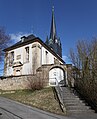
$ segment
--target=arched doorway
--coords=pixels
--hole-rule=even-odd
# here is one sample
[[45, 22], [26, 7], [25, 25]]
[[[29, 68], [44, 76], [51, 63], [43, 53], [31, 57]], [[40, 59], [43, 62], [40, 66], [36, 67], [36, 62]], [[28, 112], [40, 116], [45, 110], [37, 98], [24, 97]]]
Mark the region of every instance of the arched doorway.
[[64, 86], [66, 84], [65, 77], [65, 73], [63, 69], [59, 67], [54, 67], [56, 68], [52, 68], [49, 72], [49, 85], [52, 86], [58, 86], [56, 85]]

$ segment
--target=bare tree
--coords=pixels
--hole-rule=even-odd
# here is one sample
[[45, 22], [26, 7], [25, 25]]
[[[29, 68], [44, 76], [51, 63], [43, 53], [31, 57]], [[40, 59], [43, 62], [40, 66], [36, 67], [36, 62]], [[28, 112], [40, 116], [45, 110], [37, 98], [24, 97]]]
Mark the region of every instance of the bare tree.
[[2, 61], [2, 59], [4, 55], [3, 50], [5, 48], [8, 46], [10, 40], [10, 36], [6, 34], [4, 27], [0, 27], [0, 64]]
[[70, 50], [70, 57], [73, 64], [76, 68], [75, 68], [77, 72], [78, 76], [79, 74], [81, 78], [84, 78], [85, 75], [89, 76], [88, 75], [90, 74], [88, 74], [90, 71], [90, 57], [91, 53], [90, 53], [92, 49], [91, 48], [91, 43], [84, 41], [78, 41], [76, 51], [75, 53], [73, 50]]
[[[70, 50], [70, 57], [72, 62], [74, 66], [74, 74], [77, 74], [75, 75], [74, 76], [76, 89], [80, 91], [79, 92], [91, 103], [92, 102], [94, 106], [96, 104], [97, 105], [97, 40], [95, 37], [91, 42], [85, 41], [78, 41], [77, 45], [76, 46], [76, 52], [75, 52], [72, 50]], [[97, 109], [97, 108], [96, 106], [96, 111]]]
[[6, 34], [4, 27], [0, 27], [0, 73], [3, 69], [1, 65], [4, 59], [4, 55], [3, 48], [4, 50], [7, 46], [8, 48], [9, 43], [11, 40], [10, 41], [10, 36]]

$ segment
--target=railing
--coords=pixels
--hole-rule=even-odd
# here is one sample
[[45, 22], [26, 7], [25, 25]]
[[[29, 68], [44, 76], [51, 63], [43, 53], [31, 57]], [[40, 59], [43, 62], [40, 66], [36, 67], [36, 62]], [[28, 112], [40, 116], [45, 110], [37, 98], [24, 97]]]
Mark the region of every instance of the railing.
[[[60, 86], [58, 81], [57, 78], [50, 78], [49, 79], [50, 83], [49, 81], [49, 85], [54, 87], [58, 87], [61, 92], [62, 90], [61, 86]], [[51, 82], [50, 79], [52, 80]]]
[[[53, 87], [54, 87], [57, 94], [58, 99], [61, 107], [62, 107], [62, 111], [64, 106], [62, 105], [64, 105], [63, 100], [63, 92], [62, 88], [59, 83], [57, 79], [58, 78], [50, 78], [54, 84], [55, 85], [51, 85]], [[50, 82], [48, 83], [50, 84]]]
[[60, 102], [61, 102], [62, 105], [63, 103], [63, 91], [61, 86], [60, 86], [58, 81], [57, 78], [55, 78], [58, 85], [54, 88], [56, 89]]

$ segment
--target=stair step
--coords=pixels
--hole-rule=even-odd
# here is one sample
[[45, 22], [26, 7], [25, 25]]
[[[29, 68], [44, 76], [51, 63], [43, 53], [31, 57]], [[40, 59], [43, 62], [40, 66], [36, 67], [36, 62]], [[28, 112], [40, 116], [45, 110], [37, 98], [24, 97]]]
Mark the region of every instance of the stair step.
[[63, 102], [66, 103], [84, 103], [80, 100], [69, 100], [71, 99], [67, 100], [69, 99], [64, 99]]
[[71, 97], [80, 98], [76, 95], [70, 94], [63, 94], [64, 97]]
[[77, 110], [69, 110], [71, 109], [67, 110], [67, 113], [83, 113], [81, 114], [86, 113], [94, 113], [94, 110], [79, 110], [81, 109]]
[[67, 93], [63, 92], [63, 95], [66, 96], [66, 95], [69, 96], [70, 95], [75, 96], [79, 97], [78, 96], [69, 92]]
[[62, 99], [65, 100], [67, 100], [74, 101], [72, 100], [76, 101], [80, 101], [80, 99], [78, 98], [70, 97], [66, 97]]
[[75, 110], [89, 110], [91, 108], [87, 106], [83, 106], [81, 105], [79, 106], [66, 106], [66, 108], [72, 110], [70, 109]]
[[72, 99], [70, 98], [80, 100], [78, 97], [74, 96], [70, 95], [72, 96], [63, 96], [64, 99]]
[[[77, 106], [75, 105], [80, 106], [80, 103], [68, 102], [64, 104], [67, 106]], [[87, 106], [83, 103], [81, 103], [82, 106]]]

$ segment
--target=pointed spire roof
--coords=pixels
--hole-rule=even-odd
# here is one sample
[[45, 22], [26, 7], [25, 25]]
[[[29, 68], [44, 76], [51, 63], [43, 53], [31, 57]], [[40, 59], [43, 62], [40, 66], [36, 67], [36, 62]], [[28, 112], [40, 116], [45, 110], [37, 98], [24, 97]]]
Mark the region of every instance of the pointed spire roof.
[[48, 46], [49, 41], [48, 36], [47, 34], [46, 42], [45, 42]]
[[54, 40], [56, 37], [56, 27], [54, 14], [54, 5], [52, 8], [52, 17], [51, 26], [50, 35], [50, 39]]
[[50, 36], [48, 40], [48, 36], [45, 43], [51, 48], [55, 51], [56, 55], [57, 53], [61, 58], [62, 56], [62, 51], [60, 38], [57, 37], [56, 26], [54, 14], [54, 7], [52, 7], [52, 18], [51, 23]]

